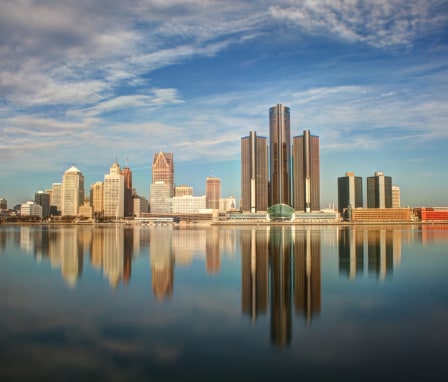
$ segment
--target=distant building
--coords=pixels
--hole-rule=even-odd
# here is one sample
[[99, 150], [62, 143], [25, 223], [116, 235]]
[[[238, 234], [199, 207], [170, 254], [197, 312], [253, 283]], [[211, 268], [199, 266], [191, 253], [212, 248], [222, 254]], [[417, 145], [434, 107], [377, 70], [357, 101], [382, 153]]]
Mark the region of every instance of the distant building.
[[311, 135], [309, 130], [304, 130], [303, 135], [293, 137], [292, 156], [293, 180], [293, 206], [296, 211], [303, 211], [308, 213], [312, 211], [320, 211], [320, 164], [319, 137]]
[[150, 213], [171, 213], [171, 185], [162, 181], [157, 181], [150, 185]]
[[57, 214], [60, 214], [62, 211], [62, 183], [53, 183], [52, 186], [52, 190], [50, 204], [52, 206], [55, 208]]
[[352, 221], [355, 222], [389, 222], [412, 221], [412, 212], [410, 208], [360, 208], [352, 210]]
[[[77, 216], [79, 206], [83, 203], [84, 199], [84, 177], [80, 170], [74, 166], [72, 166], [64, 173], [62, 183], [62, 204], [61, 208], [62, 216]], [[53, 194], [54, 197], [54, 191]]]
[[241, 209], [247, 212], [266, 211], [268, 207], [268, 171], [269, 167], [268, 162], [268, 149], [266, 137], [257, 136], [256, 131], [251, 131], [249, 136], [243, 137], [241, 139]]
[[22, 216], [32, 216], [42, 218], [42, 207], [34, 202], [32, 201], [28, 201], [25, 203], [21, 203], [20, 214]]
[[42, 218], [47, 219], [50, 215], [50, 195], [46, 193], [43, 191], [37, 191], [39, 192], [35, 193], [35, 198], [34, 202], [42, 207]]
[[79, 207], [79, 211], [78, 216], [86, 218], [92, 218], [93, 216], [93, 209], [88, 200], [85, 200], [84, 204], [83, 205]]
[[277, 204], [282, 204], [291, 205], [291, 153], [290, 130], [290, 108], [279, 104], [269, 109], [269, 135], [270, 143], [269, 147], [270, 153], [270, 179], [269, 202], [269, 206]]
[[375, 172], [375, 176], [367, 178], [367, 208], [392, 208], [392, 179], [390, 176], [386, 176], [381, 172]]
[[355, 176], [353, 172], [346, 172], [344, 177], [338, 177], [338, 210], [341, 214], [349, 209], [358, 208], [363, 208], [363, 196], [362, 181], [362, 177]]
[[148, 211], [148, 200], [142, 196], [134, 195], [133, 198], [133, 206], [134, 210], [133, 213], [135, 217], [141, 217], [143, 213], [147, 213]]
[[219, 209], [219, 200], [221, 196], [221, 182], [220, 178], [212, 177], [207, 177], [206, 180], [206, 208], [211, 209]]
[[123, 175], [124, 179], [124, 216], [127, 217], [132, 217], [133, 215], [133, 208], [132, 185], [132, 172], [130, 168], [126, 166], [122, 169], [121, 174]]
[[172, 198], [172, 213], [198, 213], [206, 208], [206, 195], [200, 196], [194, 196], [186, 195], [184, 196], [176, 196]]
[[104, 183], [103, 187], [104, 193], [104, 217], [109, 218], [124, 218], [124, 177], [121, 173], [121, 169], [117, 162], [114, 162], [110, 169], [110, 173], [104, 176]]
[[0, 198], [0, 210], [7, 210], [7, 200], [3, 198]]
[[174, 162], [173, 153], [166, 153], [161, 151], [161, 152], [154, 154], [153, 162], [152, 167], [152, 184], [155, 184], [157, 182], [163, 182], [169, 185], [169, 197], [172, 197], [174, 194]]
[[219, 201], [219, 212], [226, 212], [236, 210], [237, 206], [235, 197], [229, 197], [225, 198], [221, 198]]
[[189, 186], [185, 185], [180, 185], [182, 186], [176, 186], [174, 195], [175, 197], [188, 196], [192, 196], [193, 194], [193, 188]]
[[414, 211], [416, 214], [419, 220], [424, 221], [441, 221], [445, 222], [448, 221], [448, 207], [424, 207], [420, 208], [415, 208]]
[[99, 181], [91, 185], [90, 194], [90, 203], [92, 207], [94, 216], [103, 216], [104, 212], [104, 187], [103, 182]]
[[392, 208], [399, 208], [401, 207], [400, 198], [400, 187], [396, 186], [392, 186]]

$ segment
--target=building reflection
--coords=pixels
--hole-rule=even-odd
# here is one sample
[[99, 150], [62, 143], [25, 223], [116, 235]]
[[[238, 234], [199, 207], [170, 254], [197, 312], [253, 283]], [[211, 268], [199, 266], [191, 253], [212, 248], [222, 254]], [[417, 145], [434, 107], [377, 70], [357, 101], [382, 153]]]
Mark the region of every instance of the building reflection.
[[261, 314], [266, 313], [270, 302], [271, 343], [280, 347], [285, 347], [291, 342], [292, 334], [292, 304], [293, 300], [296, 315], [302, 316], [308, 323], [320, 313], [321, 297], [320, 233], [311, 229], [299, 230], [289, 227], [272, 227], [267, 230], [245, 230], [241, 232], [242, 282], [242, 312], [250, 316], [253, 322]]
[[402, 232], [400, 228], [369, 227], [368, 229], [355, 227], [345, 228], [340, 230], [338, 235], [339, 261], [339, 273], [351, 279], [362, 276], [365, 271], [365, 255], [367, 252], [367, 270], [369, 275], [382, 280], [393, 275], [394, 267], [401, 263], [401, 254]]
[[149, 248], [150, 256], [150, 263], [152, 278], [152, 287], [154, 296], [160, 301], [168, 297], [171, 297], [173, 293], [174, 273], [174, 258], [172, 248], [172, 230], [168, 229], [155, 230], [151, 232]]

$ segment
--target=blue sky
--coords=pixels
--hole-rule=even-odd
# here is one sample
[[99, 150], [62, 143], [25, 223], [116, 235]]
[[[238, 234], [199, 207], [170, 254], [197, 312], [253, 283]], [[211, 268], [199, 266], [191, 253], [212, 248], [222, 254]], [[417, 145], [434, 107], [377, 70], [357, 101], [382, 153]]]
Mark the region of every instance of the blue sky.
[[53, 182], [60, 182], [65, 170], [74, 164], [84, 173], [87, 193], [92, 183], [102, 180], [116, 158], [122, 167], [128, 161], [138, 193], [148, 198], [153, 154], [161, 150], [174, 153], [176, 183], [192, 185], [197, 196], [204, 193], [206, 175], [221, 177], [223, 196], [240, 196], [240, 138], [252, 131], [268, 136], [268, 109], [279, 102], [291, 108], [291, 135], [300, 135], [306, 128], [320, 137], [321, 163], [321, 206], [337, 202], [337, 178], [352, 170], [364, 179], [381, 170], [401, 188], [402, 205], [419, 206], [448, 205], [448, 5], [446, 1], [410, 0], [259, 1], [169, 0], [80, 0], [75, 2], [66, 0], [2, 0], [0, 5], [0, 197], [6, 198], [10, 207], [34, 197], [34, 192], [50, 188]]

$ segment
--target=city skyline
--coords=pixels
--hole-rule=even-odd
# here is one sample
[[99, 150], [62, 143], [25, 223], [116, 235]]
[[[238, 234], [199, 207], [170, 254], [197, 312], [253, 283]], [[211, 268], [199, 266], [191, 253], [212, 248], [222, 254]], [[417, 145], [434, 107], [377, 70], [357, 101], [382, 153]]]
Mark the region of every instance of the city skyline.
[[0, 6], [0, 55], [2, 66], [0, 73], [0, 167], [2, 171], [0, 194], [12, 206], [32, 199], [36, 191], [50, 188], [73, 163], [83, 172], [86, 186], [101, 180], [115, 157], [132, 170], [132, 184], [142, 196], [149, 197], [152, 153], [160, 151], [176, 153], [176, 183], [192, 186], [197, 195], [205, 194], [205, 177], [220, 177], [222, 184], [222, 195], [240, 197], [240, 139], [251, 130], [260, 136], [269, 136], [268, 110], [272, 105], [283, 104], [290, 108], [291, 138], [307, 129], [320, 138], [321, 208], [337, 202], [337, 179], [349, 171], [366, 178], [377, 171], [390, 175], [400, 188], [401, 206], [438, 206], [447, 204], [448, 179], [445, 164], [448, 139], [447, 38], [448, 11], [444, 1], [406, 0], [375, 2], [292, 2], [288, 0], [257, 2], [230, 1], [225, 3], [137, 0], [131, 8], [113, 0], [106, 8], [95, 3], [62, 1], [2, 2]]

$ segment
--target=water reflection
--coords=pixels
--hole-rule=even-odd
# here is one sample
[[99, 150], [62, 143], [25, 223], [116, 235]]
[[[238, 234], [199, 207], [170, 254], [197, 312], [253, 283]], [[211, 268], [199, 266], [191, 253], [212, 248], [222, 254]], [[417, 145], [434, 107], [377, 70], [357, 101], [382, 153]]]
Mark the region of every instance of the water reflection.
[[292, 334], [292, 300], [297, 315], [301, 316], [308, 322], [320, 312], [321, 300], [320, 231], [308, 229], [302, 230], [296, 230], [290, 227], [273, 227], [268, 230], [245, 230], [241, 232], [242, 290], [242, 312], [248, 314], [254, 322], [259, 314], [266, 314], [268, 307], [268, 303], [270, 299], [271, 337], [271, 342], [275, 345], [282, 347], [286, 346], [290, 343]]
[[390, 228], [384, 228], [378, 227], [366, 229], [361, 227], [354, 227], [340, 230], [338, 236], [339, 260], [339, 273], [351, 279], [362, 277], [365, 271], [365, 255], [367, 252], [367, 269], [369, 276], [375, 277], [382, 280], [392, 276], [394, 268], [401, 263], [402, 230], [400, 227]]

